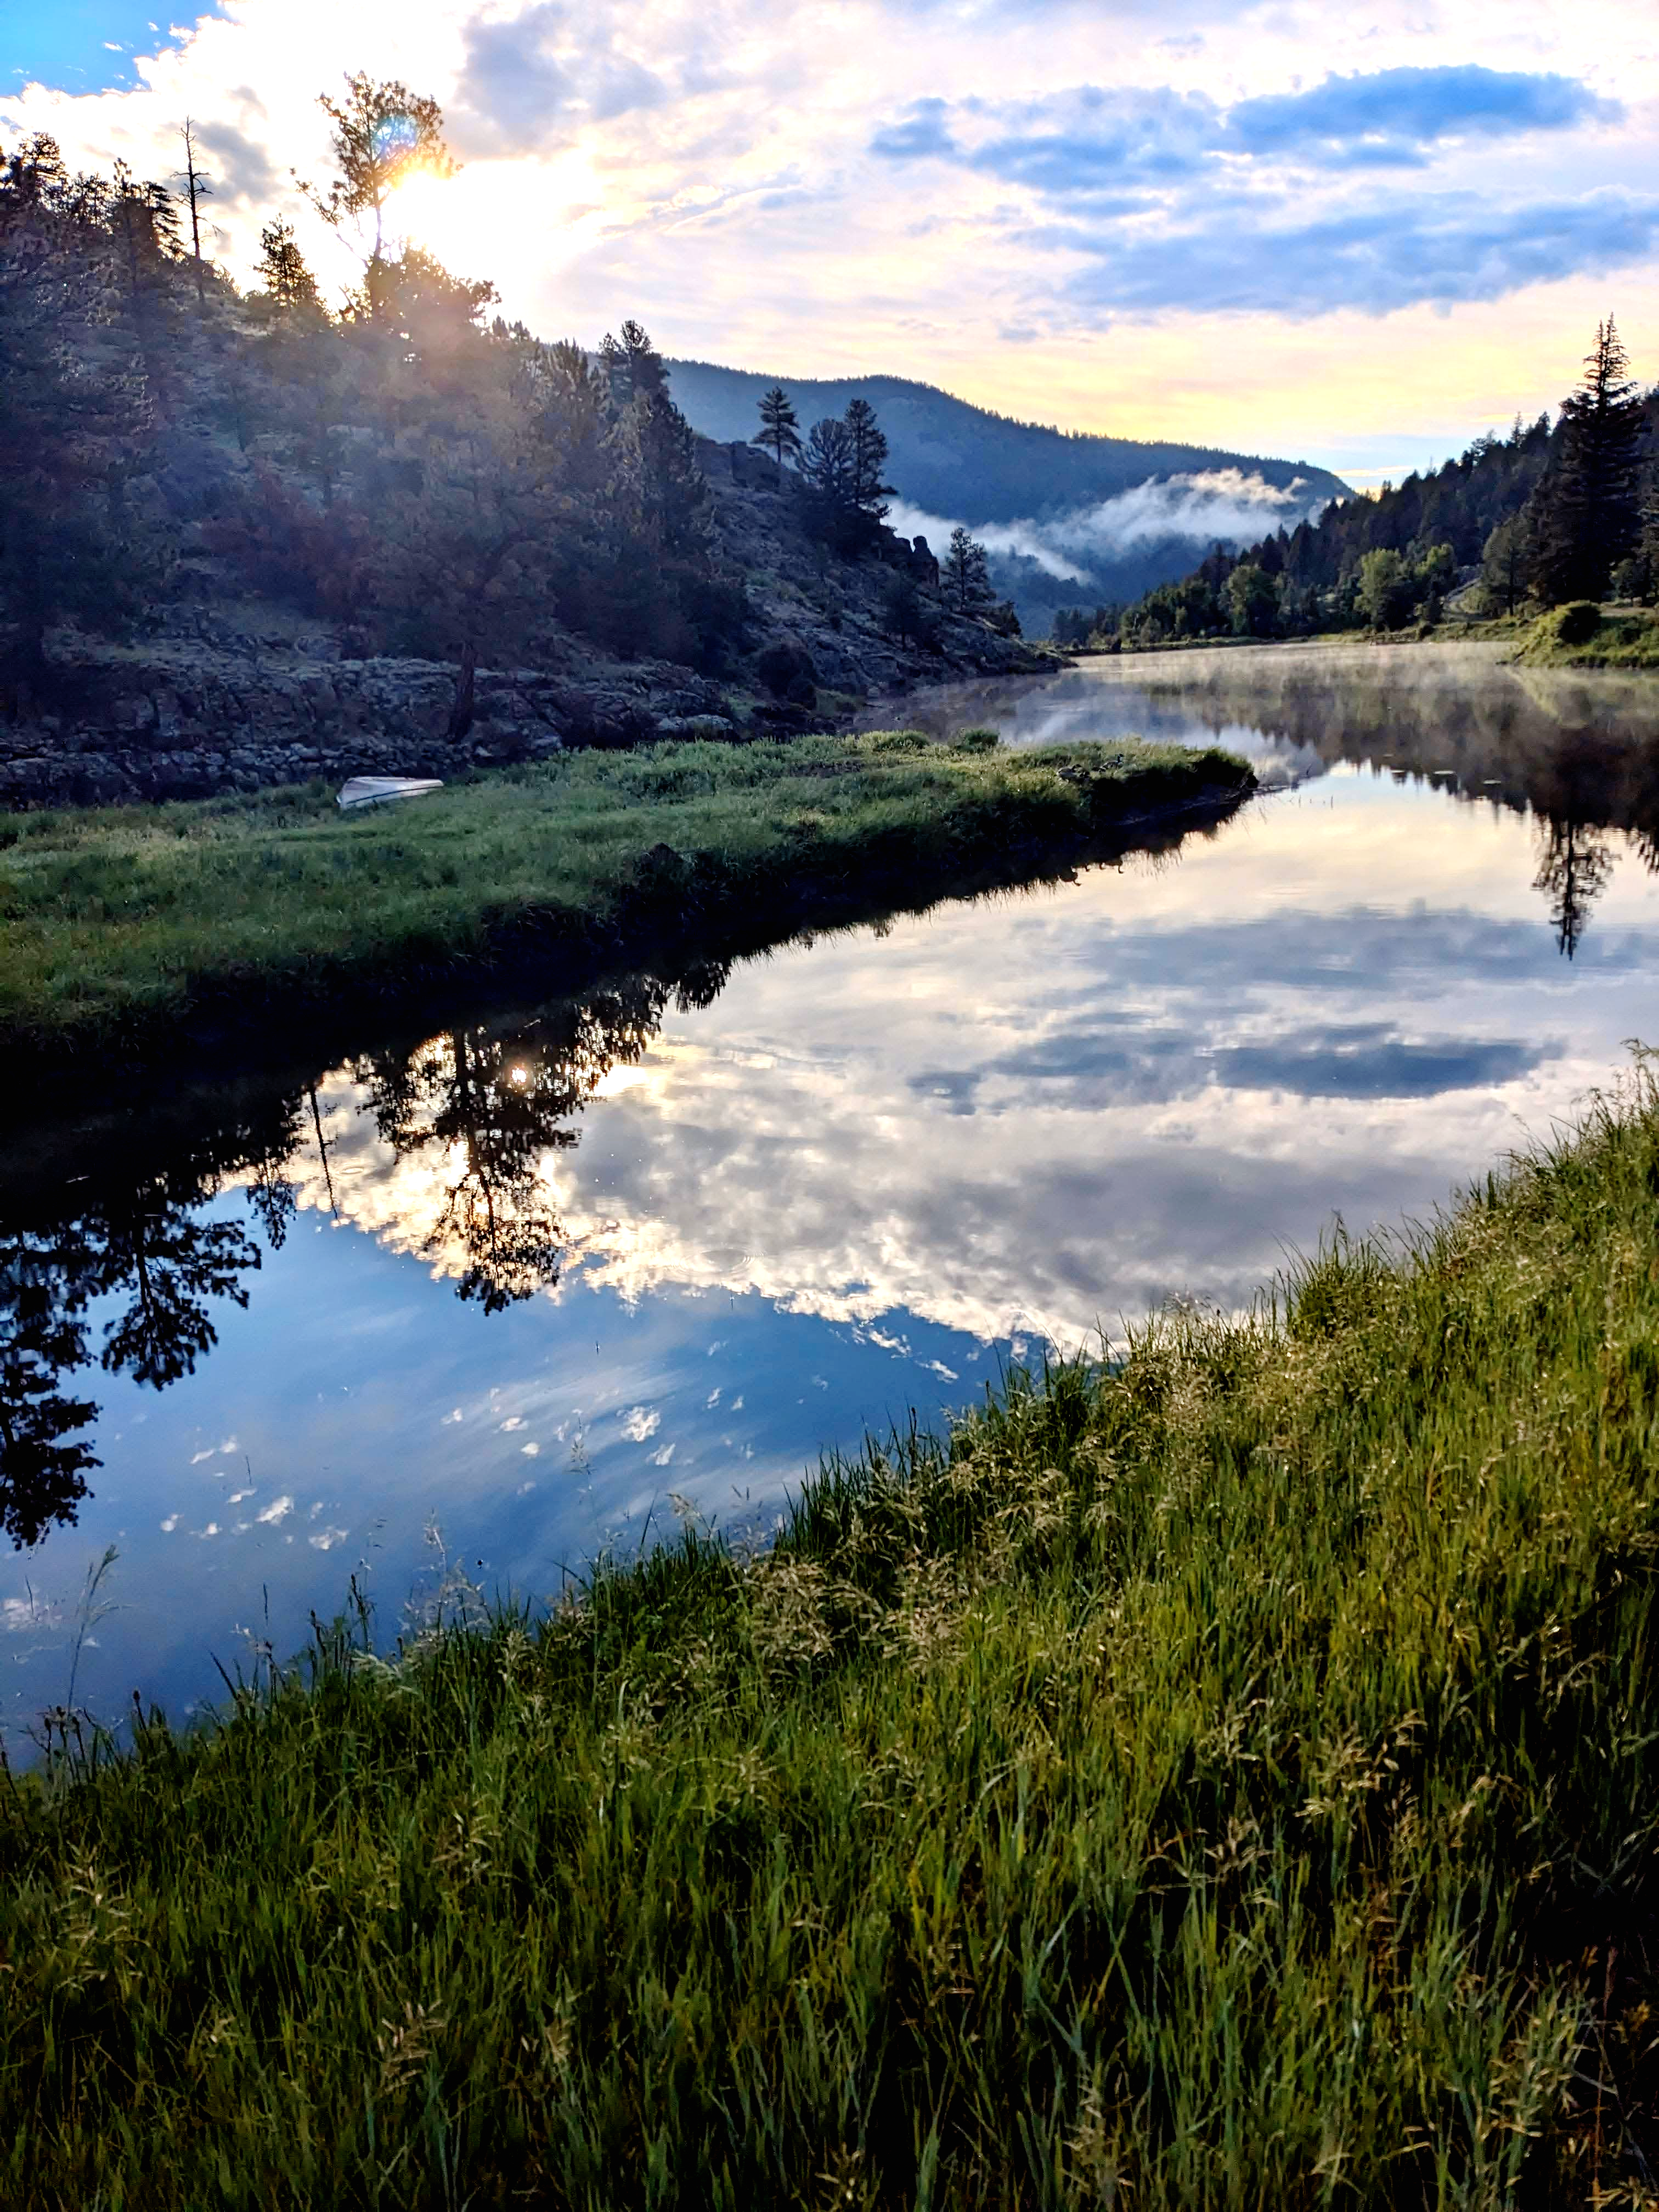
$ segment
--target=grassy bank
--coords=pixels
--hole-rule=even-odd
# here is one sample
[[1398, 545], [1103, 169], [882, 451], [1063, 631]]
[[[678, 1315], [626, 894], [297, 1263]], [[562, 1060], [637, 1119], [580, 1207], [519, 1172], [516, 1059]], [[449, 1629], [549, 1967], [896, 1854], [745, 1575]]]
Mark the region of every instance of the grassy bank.
[[1603, 612], [1586, 601], [1556, 608], [1539, 617], [1523, 633], [1516, 659], [1523, 664], [1545, 666], [1659, 670], [1659, 616], [1635, 610]]
[[935, 745], [903, 732], [779, 744], [665, 745], [637, 752], [583, 752], [386, 808], [343, 816], [322, 787], [194, 804], [12, 816], [0, 820], [0, 1042], [38, 1064], [162, 1049], [184, 1029], [263, 1031], [275, 1020], [364, 995], [428, 994], [435, 978], [460, 976], [475, 989], [493, 968], [625, 959], [750, 927], [836, 918], [883, 896], [936, 895], [957, 881], [1064, 865], [1140, 816], [1241, 796], [1254, 778], [1234, 757], [1168, 746], [1079, 747], [1024, 753]]
[[1146, 1332], [1121, 1367], [1019, 1379], [945, 1442], [919, 1437], [822, 1476], [770, 1554], [746, 1560], [700, 1538], [608, 1573], [550, 1623], [434, 1624], [391, 1660], [368, 1656], [351, 1628], [320, 1634], [309, 1662], [185, 1735], [149, 1717], [120, 1758], [66, 1753], [0, 1795], [0, 2197], [34, 2205], [1022, 2205], [1638, 2204], [1659, 2156], [1651, 1918], [1659, 1832], [1655, 1510], [1659, 1496], [1659, 1094], [1646, 1074], [1567, 1143], [1492, 1181], [1407, 1251], [1338, 1244], [1247, 1325], [1176, 1313]]

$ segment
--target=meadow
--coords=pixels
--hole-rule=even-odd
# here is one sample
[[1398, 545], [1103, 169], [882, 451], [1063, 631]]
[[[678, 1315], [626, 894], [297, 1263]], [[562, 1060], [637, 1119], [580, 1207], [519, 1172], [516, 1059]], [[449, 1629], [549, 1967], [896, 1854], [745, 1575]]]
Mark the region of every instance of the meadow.
[[118, 1741], [60, 1713], [34, 1767], [0, 1784], [0, 2197], [44, 2207], [215, 2206], [1498, 2206], [1651, 2203], [1659, 2064], [1650, 1943], [1659, 1805], [1654, 1690], [1659, 1442], [1659, 1078], [1642, 1061], [1576, 1132], [1506, 1166], [1398, 1244], [1333, 1240], [1239, 1317], [1172, 1308], [1111, 1357], [1018, 1373], [945, 1435], [899, 1434], [809, 1481], [773, 1542], [743, 1547], [690, 1522], [659, 1551], [599, 1563], [550, 1611], [492, 1606], [451, 1576], [395, 1637], [356, 1601], [289, 1664], [255, 1652], [216, 1718], [185, 1729], [136, 1710]]
[[727, 951], [733, 932], [772, 931], [1067, 865], [1141, 818], [1199, 806], [1223, 809], [1254, 787], [1249, 767], [1224, 752], [1134, 744], [1006, 752], [988, 732], [946, 747], [908, 732], [772, 742], [665, 744], [635, 751], [586, 751], [478, 778], [422, 798], [343, 815], [323, 786], [172, 805], [17, 814], [0, 819], [0, 1033], [15, 1066], [47, 1076], [67, 1063], [92, 1069], [176, 1050], [179, 1040], [258, 1039], [287, 1018], [308, 1032], [319, 1012], [403, 999], [425, 1006], [441, 987], [476, 995], [505, 974], [574, 982], [605, 959], [636, 961], [662, 945]]

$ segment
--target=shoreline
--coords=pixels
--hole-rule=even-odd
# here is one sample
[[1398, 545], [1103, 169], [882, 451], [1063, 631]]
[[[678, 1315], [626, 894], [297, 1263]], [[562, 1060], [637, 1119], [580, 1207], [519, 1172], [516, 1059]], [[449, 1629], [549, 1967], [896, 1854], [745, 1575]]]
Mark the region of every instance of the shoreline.
[[223, 1077], [346, 1039], [365, 1022], [579, 988], [607, 969], [754, 951], [783, 936], [931, 902], [937, 897], [1035, 882], [1129, 850], [1149, 836], [1225, 815], [1255, 788], [1249, 765], [1217, 748], [1080, 745], [1029, 753], [935, 745], [913, 732], [773, 743], [679, 742], [629, 753], [590, 753], [489, 776], [350, 817], [319, 788], [161, 807], [0, 817], [0, 890], [5, 897], [0, 1040], [37, 1109], [102, 1079], [176, 1078], [180, 1051], [210, 1057]]

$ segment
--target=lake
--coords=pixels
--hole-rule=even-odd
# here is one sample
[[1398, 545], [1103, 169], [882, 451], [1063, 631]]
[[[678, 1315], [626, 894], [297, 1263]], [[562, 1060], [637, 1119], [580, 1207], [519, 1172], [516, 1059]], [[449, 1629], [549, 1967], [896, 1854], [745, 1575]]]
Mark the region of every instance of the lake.
[[1659, 1027], [1659, 684], [1509, 669], [1476, 647], [1226, 649], [1085, 663], [1050, 678], [953, 688], [872, 717], [947, 732], [985, 723], [1017, 744], [1129, 733], [1232, 745], [1256, 764], [1263, 793], [1222, 825], [1060, 884], [817, 939], [667, 984], [650, 975], [416, 1039], [366, 1036], [351, 1063], [192, 1099], [90, 1101], [85, 1126], [15, 1133], [0, 1159], [0, 1508], [20, 1548], [0, 1553], [0, 1724], [16, 1758], [40, 1709], [68, 1698], [118, 1723], [134, 1689], [183, 1715], [268, 1644], [285, 1657], [359, 1585], [385, 1640], [457, 1571], [489, 1594], [553, 1597], [599, 1553], [648, 1545], [687, 1513], [761, 1536], [819, 1455], [970, 1403], [1009, 1362], [1113, 1339], [1175, 1297], [1236, 1308], [1340, 1217], [1351, 1231], [1425, 1219], [1458, 1184], [1565, 1120]]

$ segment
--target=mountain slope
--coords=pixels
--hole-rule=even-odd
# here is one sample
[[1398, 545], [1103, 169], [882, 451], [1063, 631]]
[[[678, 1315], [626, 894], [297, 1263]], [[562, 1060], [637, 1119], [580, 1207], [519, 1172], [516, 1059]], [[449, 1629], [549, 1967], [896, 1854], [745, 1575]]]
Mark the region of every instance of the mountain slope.
[[782, 380], [805, 428], [823, 416], [841, 414], [854, 395], [871, 400], [890, 443], [894, 481], [905, 503], [946, 515], [970, 513], [980, 525], [1061, 514], [1114, 498], [1153, 478], [1234, 470], [1281, 490], [1304, 482], [1312, 503], [1350, 495], [1350, 489], [1332, 473], [1297, 459], [1294, 462], [1169, 441], [1146, 442], [1061, 430], [1003, 417], [930, 386], [890, 376], [793, 380], [702, 362], [676, 360], [669, 363], [675, 400], [702, 434], [727, 442], [755, 435], [760, 394]]
[[927, 385], [892, 376], [791, 380], [708, 363], [677, 360], [669, 363], [675, 400], [702, 434], [727, 443], [753, 437], [761, 392], [783, 380], [805, 429], [860, 395], [873, 404], [890, 441], [896, 526], [939, 539], [954, 522], [964, 522], [990, 546], [998, 587], [1012, 597], [1028, 629], [1045, 631], [1055, 605], [1131, 598], [1185, 573], [1218, 541], [1237, 546], [1283, 523], [1291, 527], [1352, 493], [1334, 474], [1310, 464], [1170, 441], [1150, 442], [1068, 432], [1008, 419]]

